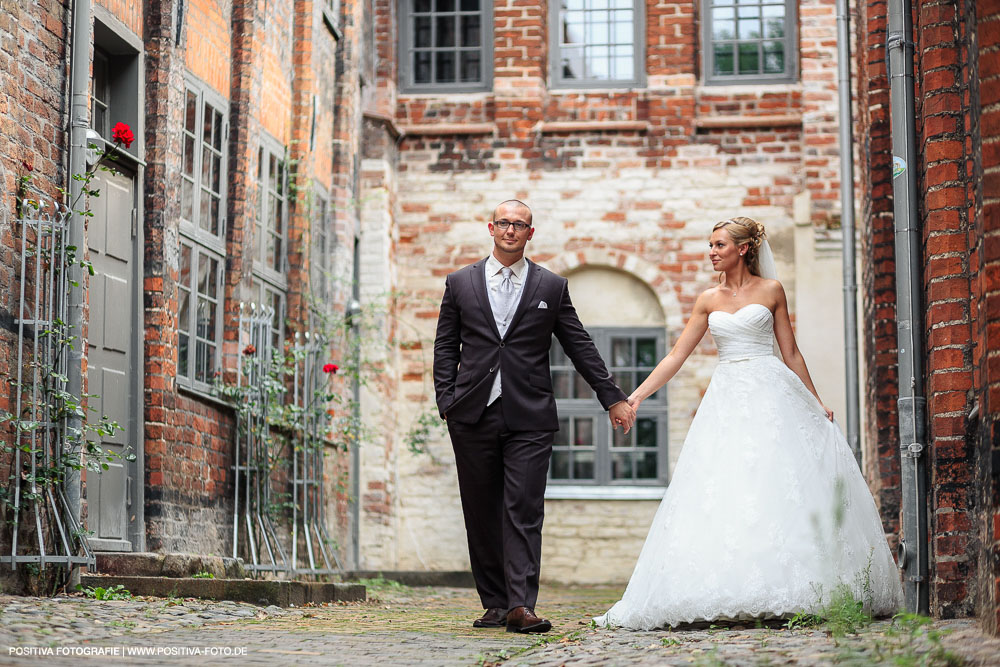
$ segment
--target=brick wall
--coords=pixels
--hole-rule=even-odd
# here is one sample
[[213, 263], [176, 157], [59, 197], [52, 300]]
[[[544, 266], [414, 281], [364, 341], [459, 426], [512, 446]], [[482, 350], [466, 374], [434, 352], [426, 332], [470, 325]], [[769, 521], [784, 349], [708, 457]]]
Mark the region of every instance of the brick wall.
[[975, 482], [978, 489], [976, 526], [981, 536], [977, 556], [981, 567], [978, 572], [976, 610], [986, 629], [994, 634], [1000, 634], [1000, 4], [990, 0], [978, 0], [965, 4], [974, 8], [978, 49], [976, 68], [969, 76], [971, 93], [970, 106], [982, 110], [974, 129], [978, 134], [979, 152], [973, 156], [980, 161], [972, 166], [981, 177], [976, 194], [971, 264], [977, 269], [973, 283], [973, 303], [977, 318], [973, 328], [976, 402], [979, 408], [975, 437], [979, 466]]
[[861, 262], [860, 297], [864, 314], [861, 356], [866, 360], [865, 404], [869, 407], [861, 426], [865, 429], [865, 472], [881, 511], [883, 523], [893, 547], [898, 543], [900, 526], [900, 490], [898, 446], [896, 336], [894, 238], [892, 211], [891, 156], [890, 122], [888, 110], [889, 96], [885, 42], [887, 8], [885, 0], [870, 0], [859, 4], [856, 57], [857, 69], [857, 107], [861, 116], [856, 139], [859, 155], [859, 204], [862, 253], [866, 261]]
[[[68, 117], [63, 95], [69, 32], [64, 23], [65, 7], [56, 0], [28, 3], [4, 0], [0, 5], [0, 101], [0, 411], [15, 412], [17, 395], [11, 384], [16, 380], [18, 366], [17, 325], [21, 280], [19, 265], [22, 235], [16, 223], [16, 206], [20, 177], [30, 175], [34, 191], [26, 193], [33, 198], [62, 200], [57, 188], [68, 187], [65, 168], [66, 125]], [[10, 478], [14, 455], [3, 449], [0, 453], [0, 479], [5, 490], [14, 491]], [[6, 422], [0, 432], [0, 442], [6, 448], [14, 438]], [[0, 548], [9, 554], [9, 529], [5, 526], [0, 536]], [[24, 535], [21, 543], [31, 543], [30, 535]], [[30, 355], [30, 341], [24, 352]]]
[[[997, 261], [993, 208], [997, 187], [990, 174], [997, 169], [997, 124], [993, 119], [998, 41], [996, 28], [1000, 11], [995, 3], [975, 2], [951, 3], [928, 0], [915, 6], [917, 149], [919, 212], [923, 236], [924, 359], [928, 405], [928, 464], [931, 612], [938, 617], [978, 615], [990, 630], [997, 633], [997, 579], [998, 496], [996, 479], [997, 419], [995, 360], [1000, 341], [995, 319], [1000, 303], [995, 305]], [[885, 8], [879, 1], [863, 4], [859, 36], [859, 108], [869, 110], [861, 125], [863, 212], [867, 256], [865, 309], [869, 322], [867, 348], [873, 449], [880, 457], [883, 511], [898, 502], [898, 483], [895, 473], [895, 340], [890, 155], [888, 93], [884, 62]]]

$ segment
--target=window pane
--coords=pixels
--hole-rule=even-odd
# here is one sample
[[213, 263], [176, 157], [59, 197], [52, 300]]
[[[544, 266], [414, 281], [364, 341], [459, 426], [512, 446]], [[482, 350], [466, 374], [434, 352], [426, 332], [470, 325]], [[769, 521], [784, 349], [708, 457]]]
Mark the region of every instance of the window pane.
[[592, 447], [595, 445], [594, 438], [594, 420], [591, 418], [574, 418], [574, 438], [573, 445], [579, 447]]
[[563, 22], [563, 33], [562, 38], [563, 44], [569, 45], [576, 44], [584, 44], [584, 23], [582, 14], [573, 13], [566, 16]]
[[553, 446], [565, 446], [569, 445], [569, 418], [560, 418], [558, 421], [559, 429], [554, 438]]
[[414, 0], [414, 12], [431, 12], [431, 0]]
[[735, 38], [735, 22], [732, 20], [715, 20], [712, 24], [712, 38], [715, 40], [727, 40]]
[[574, 80], [584, 77], [583, 54], [583, 48], [563, 48], [561, 64], [563, 78], [569, 80]]
[[570, 479], [569, 469], [570, 467], [570, 453], [566, 451], [554, 451], [551, 458], [550, 475], [551, 479]]
[[445, 52], [436, 52], [436, 60], [435, 82], [444, 83], [454, 82], [456, 78], [455, 73], [455, 53], [451, 51]]
[[653, 452], [644, 452], [635, 454], [635, 475], [636, 479], [655, 479], [657, 476], [657, 454]]
[[186, 92], [185, 121], [185, 129], [190, 133], [195, 134], [196, 130], [197, 97], [195, 93], [190, 90]]
[[480, 4], [479, 0], [461, 0], [460, 5], [461, 11], [480, 11]]
[[751, 74], [760, 72], [758, 49], [759, 44], [756, 42], [747, 44], [739, 43], [739, 74]]
[[631, 347], [632, 342], [631, 338], [612, 338], [611, 346], [611, 365], [615, 367], [623, 367], [630, 366], [632, 358]]
[[634, 477], [632, 469], [632, 455], [628, 453], [613, 453], [611, 460], [611, 477], [616, 480], [621, 479], [631, 479]]
[[461, 55], [461, 76], [460, 78], [462, 82], [476, 82], [481, 80], [480, 67], [480, 55], [478, 51], [472, 52], [463, 52]]
[[215, 312], [214, 304], [210, 301], [206, 299], [200, 298], [198, 302], [197, 312], [196, 333], [196, 337], [204, 339], [209, 339], [213, 337], [215, 325]]
[[650, 368], [656, 365], [657, 361], [656, 356], [656, 339], [650, 338], [640, 338], [636, 340], [636, 359], [635, 366]]
[[202, 254], [199, 258], [199, 274], [198, 293], [213, 299], [217, 299], [218, 260]]
[[783, 73], [785, 70], [784, 57], [784, 46], [782, 42], [769, 42], [765, 41], [763, 44], [764, 56], [764, 73]]
[[455, 16], [439, 16], [436, 18], [435, 47], [450, 47], [456, 45], [456, 41]]
[[580, 480], [588, 480], [594, 478], [594, 452], [573, 452], [573, 478]]
[[734, 58], [733, 53], [734, 45], [729, 43], [713, 44], [714, 54], [714, 74], [719, 75], [731, 75], [735, 73], [734, 66]]
[[414, 83], [431, 83], [431, 52], [427, 51], [417, 51], [414, 55]]
[[414, 22], [414, 47], [427, 47], [432, 46], [431, 17], [415, 17]]
[[657, 444], [657, 423], [656, 419], [648, 418], [640, 418], [636, 420], [635, 428], [636, 432], [636, 447], [642, 447], [655, 448]]
[[455, 11], [455, 0], [435, 0], [435, 4], [434, 11], [439, 12], [450, 12]]
[[188, 377], [189, 373], [188, 361], [189, 357], [189, 336], [185, 333], [179, 333], [178, 352], [178, 375], [184, 377]]
[[186, 220], [191, 221], [193, 220], [193, 211], [194, 187], [192, 183], [186, 179], [182, 179], [181, 207], [181, 217]]
[[[480, 18], [477, 14], [473, 16], [464, 16], [461, 18], [462, 32], [462, 41], [461, 46], [466, 47], [480, 46], [481, 27]], [[478, 59], [478, 50], [476, 54]]]
[[183, 147], [183, 164], [184, 174], [190, 177], [194, 178], [194, 173], [195, 141], [194, 137], [185, 133]]

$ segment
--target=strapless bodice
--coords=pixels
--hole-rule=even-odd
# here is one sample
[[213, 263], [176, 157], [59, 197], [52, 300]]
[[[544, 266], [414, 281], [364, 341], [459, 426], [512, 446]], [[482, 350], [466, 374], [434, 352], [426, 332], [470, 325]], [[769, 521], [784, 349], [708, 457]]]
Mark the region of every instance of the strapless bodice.
[[755, 303], [746, 305], [733, 313], [718, 310], [710, 313], [708, 319], [709, 329], [717, 345], [720, 362], [735, 361], [757, 357], [773, 355], [774, 346], [773, 325], [773, 316], [770, 310], [762, 304]]

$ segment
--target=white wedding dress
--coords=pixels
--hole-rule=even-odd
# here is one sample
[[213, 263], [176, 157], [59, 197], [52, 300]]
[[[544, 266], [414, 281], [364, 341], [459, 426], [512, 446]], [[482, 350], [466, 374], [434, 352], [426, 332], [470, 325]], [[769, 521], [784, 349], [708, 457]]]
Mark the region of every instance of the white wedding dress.
[[734, 313], [711, 312], [708, 325], [719, 350], [719, 363], [690, 428], [671, 482], [656, 514], [623, 598], [595, 622], [634, 629], [652, 629], [686, 622], [783, 616], [819, 608], [842, 583], [876, 615], [895, 613], [903, 603], [900, 582], [872, 496], [840, 429], [827, 419], [823, 409], [797, 376], [773, 354], [773, 316], [765, 305], [751, 304]]

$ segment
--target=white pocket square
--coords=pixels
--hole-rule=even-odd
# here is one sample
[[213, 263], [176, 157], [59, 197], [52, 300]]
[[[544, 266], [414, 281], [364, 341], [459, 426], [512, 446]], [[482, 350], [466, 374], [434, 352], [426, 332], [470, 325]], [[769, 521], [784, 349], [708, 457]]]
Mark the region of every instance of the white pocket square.
[[540, 301], [537, 307], [539, 309], [547, 309], [548, 307], [547, 303], [544, 301]]

